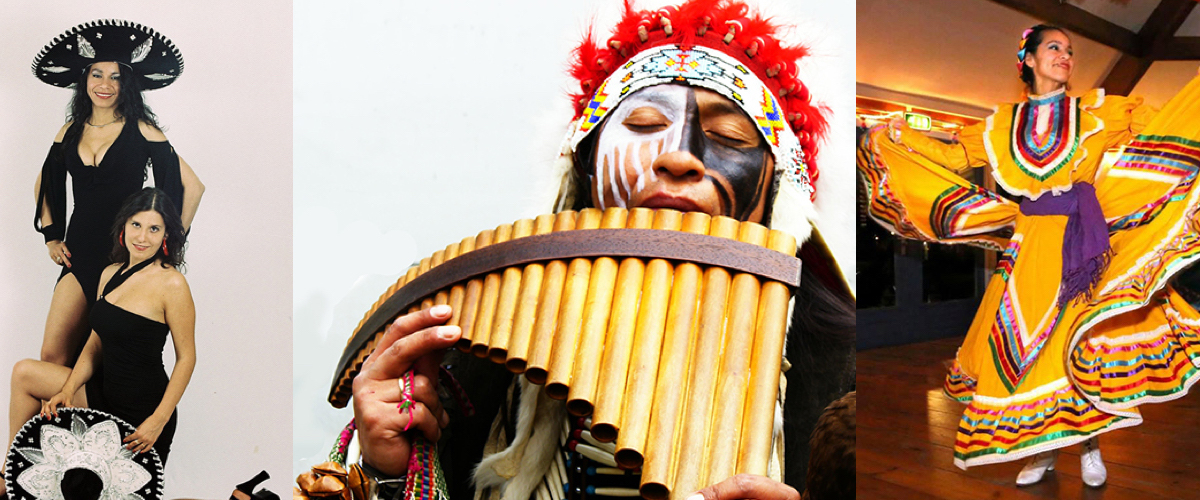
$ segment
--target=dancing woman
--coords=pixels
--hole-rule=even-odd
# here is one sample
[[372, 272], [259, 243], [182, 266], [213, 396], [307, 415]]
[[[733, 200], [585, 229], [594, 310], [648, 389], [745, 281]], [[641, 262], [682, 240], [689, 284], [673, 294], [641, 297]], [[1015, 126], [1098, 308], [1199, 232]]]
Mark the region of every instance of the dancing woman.
[[[165, 465], [176, 426], [176, 407], [188, 384], [196, 362], [194, 336], [195, 308], [187, 281], [177, 268], [183, 264], [183, 229], [178, 213], [166, 193], [155, 188], [146, 188], [132, 196], [121, 208], [110, 233], [112, 264], [103, 270], [96, 304], [91, 311], [89, 320], [93, 330], [73, 370], [50, 362], [28, 359], [18, 362], [13, 368], [10, 413], [9, 443], [24, 423], [35, 414], [53, 415], [62, 407], [86, 407], [104, 411], [138, 427], [125, 441], [126, 448], [138, 454], [154, 449]], [[169, 378], [161, 361], [168, 334], [172, 339], [176, 360]], [[102, 381], [97, 384], [95, 375], [103, 373]]]
[[[1040, 24], [1023, 33], [1017, 64], [1029, 96], [1021, 103], [1002, 105], [984, 122], [962, 130], [956, 144], [945, 144], [916, 133], [896, 120], [865, 135], [859, 149], [859, 170], [869, 187], [871, 216], [898, 235], [927, 241], [972, 244], [1003, 253], [943, 388], [948, 396], [968, 404], [955, 441], [955, 463], [961, 468], [1033, 457], [1016, 479], [1019, 485], [1036, 483], [1053, 467], [1059, 448], [1083, 442], [1082, 480], [1090, 486], [1101, 486], [1107, 477], [1095, 436], [1142, 422], [1137, 405], [1182, 397], [1200, 374], [1200, 314], [1168, 284], [1172, 276], [1200, 257], [1200, 190], [1195, 185], [1200, 166], [1200, 78], [1190, 83], [1156, 115], [1137, 98], [1106, 95], [1102, 88], [1074, 97], [1066, 94], [1075, 62], [1069, 35], [1060, 28]], [[962, 180], [955, 173], [987, 165], [998, 186], [1020, 199], [1017, 203]], [[1124, 146], [1124, 152], [1111, 167], [1100, 164], [1105, 151]]]
[[[88, 329], [86, 317], [95, 300], [101, 272], [109, 263], [108, 254], [111, 244], [106, 232], [123, 200], [140, 190], [152, 171], [154, 183], [172, 199], [174, 206], [181, 207], [184, 232], [189, 228], [205, 188], [188, 164], [177, 155], [163, 134], [152, 111], [144, 103], [141, 91], [162, 88], [176, 80], [183, 68], [182, 58], [172, 42], [146, 26], [119, 20], [103, 20], [82, 24], [54, 39], [34, 60], [33, 71], [36, 77], [53, 86], [75, 88], [67, 122], [59, 131], [35, 183], [36, 209], [34, 225], [44, 236], [50, 259], [63, 267], [51, 301], [40, 359], [67, 367], [73, 363]], [[67, 225], [66, 176], [70, 172], [74, 206]]]

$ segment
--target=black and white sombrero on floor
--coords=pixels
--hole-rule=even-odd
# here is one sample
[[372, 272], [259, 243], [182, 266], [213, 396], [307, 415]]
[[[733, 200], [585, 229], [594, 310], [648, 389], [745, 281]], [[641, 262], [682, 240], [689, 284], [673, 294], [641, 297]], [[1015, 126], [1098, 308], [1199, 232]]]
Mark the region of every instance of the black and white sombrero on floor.
[[143, 90], [151, 90], [164, 87], [174, 82], [182, 73], [184, 65], [180, 52], [169, 39], [147, 26], [128, 21], [111, 19], [93, 21], [79, 25], [56, 37], [39, 52], [32, 65], [33, 74], [44, 82], [58, 87], [71, 88], [81, 79], [81, 73], [94, 63], [112, 61], [133, 69]]
[[38, 415], [28, 421], [17, 434], [6, 458], [5, 481], [9, 498], [14, 500], [96, 498], [104, 500], [158, 499], [162, 497], [163, 471], [160, 459], [155, 451], [137, 454], [125, 449], [121, 441], [136, 430], [133, 426], [110, 414], [86, 408], [62, 408], [56, 417], [48, 418]]

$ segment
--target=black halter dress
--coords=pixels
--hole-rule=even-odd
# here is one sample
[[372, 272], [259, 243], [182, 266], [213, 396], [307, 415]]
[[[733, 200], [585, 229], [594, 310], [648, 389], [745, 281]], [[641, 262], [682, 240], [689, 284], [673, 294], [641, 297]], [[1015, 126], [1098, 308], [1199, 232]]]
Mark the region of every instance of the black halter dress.
[[[90, 315], [91, 326], [101, 340], [101, 365], [96, 368], [102, 376], [99, 384], [87, 384], [86, 389], [89, 406], [112, 414], [137, 427], [154, 412], [163, 399], [169, 380], [162, 361], [163, 351], [169, 330], [168, 325], [131, 312], [109, 303], [104, 297], [123, 283], [130, 276], [154, 262], [153, 257], [126, 270], [125, 265], [105, 285], [103, 293], [92, 308]], [[177, 423], [177, 410], [171, 416], [153, 447], [165, 466]]]

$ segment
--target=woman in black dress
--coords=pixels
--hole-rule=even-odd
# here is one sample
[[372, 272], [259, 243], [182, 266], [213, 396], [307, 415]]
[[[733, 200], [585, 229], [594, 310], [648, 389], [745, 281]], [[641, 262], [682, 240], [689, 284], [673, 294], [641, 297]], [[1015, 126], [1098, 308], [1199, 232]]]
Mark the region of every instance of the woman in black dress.
[[[93, 330], [73, 370], [53, 363], [30, 359], [22, 360], [13, 367], [9, 443], [26, 420], [39, 413], [54, 415], [60, 407], [88, 407], [108, 412], [137, 427], [137, 431], [125, 439], [126, 448], [138, 454], [154, 449], [165, 465], [175, 429], [177, 405], [188, 384], [195, 365], [195, 309], [187, 281], [177, 268], [183, 264], [183, 227], [171, 200], [161, 189], [145, 188], [124, 203], [109, 234], [112, 264], [101, 272], [99, 297], [91, 311], [90, 320]], [[162, 363], [162, 353], [169, 332], [177, 358], [169, 378]], [[98, 374], [103, 380], [96, 384]]]
[[[157, 124], [156, 117], [143, 102], [141, 91], [165, 87], [182, 73], [183, 61], [171, 41], [147, 27], [124, 21], [106, 20], [83, 24], [56, 38], [40, 52], [33, 65], [34, 76], [51, 85], [75, 88], [67, 123], [60, 129], [35, 184], [36, 201], [35, 228], [44, 235], [50, 259], [63, 267], [51, 301], [40, 358], [45, 361], [70, 367], [88, 330], [87, 312], [94, 303], [101, 271], [108, 265], [109, 242], [106, 231], [123, 199], [138, 191], [150, 177], [179, 207], [185, 233], [190, 226], [204, 188], [190, 166], [176, 154]], [[75, 207], [67, 226], [66, 175], [70, 173]]]

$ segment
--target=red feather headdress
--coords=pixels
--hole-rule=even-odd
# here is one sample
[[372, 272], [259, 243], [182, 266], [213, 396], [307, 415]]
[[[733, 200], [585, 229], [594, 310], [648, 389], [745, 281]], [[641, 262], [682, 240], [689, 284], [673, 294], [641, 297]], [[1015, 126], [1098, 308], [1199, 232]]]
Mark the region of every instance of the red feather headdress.
[[590, 30], [575, 51], [570, 71], [572, 77], [579, 81], [580, 92], [570, 94], [575, 108], [575, 118], [579, 118], [598, 87], [618, 68], [639, 52], [659, 45], [676, 44], [686, 47], [701, 46], [722, 52], [736, 59], [756, 74], [776, 97], [784, 110], [786, 121], [797, 138], [807, 158], [811, 182], [816, 183], [818, 172], [815, 162], [818, 144], [827, 132], [827, 121], [823, 109], [812, 104], [809, 90], [800, 79], [796, 62], [809, 54], [806, 46], [782, 46], [780, 27], [739, 0], [688, 0], [677, 6], [670, 6], [655, 10], [634, 10], [631, 0], [625, 0], [623, 16], [604, 45], [599, 45]]

